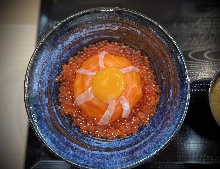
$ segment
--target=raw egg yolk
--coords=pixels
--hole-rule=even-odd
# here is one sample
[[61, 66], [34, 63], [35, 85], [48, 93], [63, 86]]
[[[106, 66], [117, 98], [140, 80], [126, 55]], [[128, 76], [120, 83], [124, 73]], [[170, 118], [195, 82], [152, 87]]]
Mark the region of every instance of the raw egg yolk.
[[125, 88], [125, 84], [126, 84], [124, 75], [120, 70], [116, 68], [106, 67], [107, 68], [100, 69], [93, 78], [92, 83], [92, 89], [95, 96], [97, 98], [102, 101], [108, 101], [116, 99], [122, 94]]

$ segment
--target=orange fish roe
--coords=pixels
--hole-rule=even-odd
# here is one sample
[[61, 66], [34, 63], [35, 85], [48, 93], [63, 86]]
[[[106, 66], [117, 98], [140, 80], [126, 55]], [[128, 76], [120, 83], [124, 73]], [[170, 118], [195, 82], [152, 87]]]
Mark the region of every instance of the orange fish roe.
[[[155, 77], [151, 69], [149, 61], [146, 56], [142, 56], [140, 52], [133, 49], [128, 46], [126, 46], [122, 43], [102, 41], [88, 47], [84, 47], [82, 52], [78, 52], [77, 56], [71, 57], [68, 61], [68, 63], [64, 65], [61, 73], [55, 80], [56, 82], [60, 82], [59, 95], [59, 101], [61, 104], [62, 109], [62, 113], [63, 113], [72, 117], [73, 123], [74, 126], [78, 126], [81, 132], [85, 134], [90, 134], [97, 137], [105, 138], [111, 140], [120, 137], [124, 138], [131, 134], [135, 134], [138, 132], [138, 128], [148, 124], [151, 117], [153, 117], [156, 112], [156, 107], [159, 102], [159, 96], [160, 90], [156, 82]], [[76, 77], [76, 72], [83, 64], [87, 59], [104, 51], [108, 53], [108, 54], [123, 57], [130, 61], [133, 66], [137, 67], [140, 71], [139, 70], [141, 81], [142, 93], [143, 95], [138, 103], [132, 108], [128, 117], [124, 118], [121, 117], [114, 121], [105, 125], [98, 125], [99, 119], [87, 115], [75, 104], [74, 91], [74, 81]]]

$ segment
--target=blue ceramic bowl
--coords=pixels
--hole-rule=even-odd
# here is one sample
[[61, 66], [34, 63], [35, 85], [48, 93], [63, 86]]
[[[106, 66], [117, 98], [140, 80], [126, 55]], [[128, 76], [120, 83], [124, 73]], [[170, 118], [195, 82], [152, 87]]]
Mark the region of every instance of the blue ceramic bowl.
[[[184, 59], [181, 52], [172, 38], [160, 25], [151, 19], [139, 13], [125, 9], [113, 8], [95, 8], [80, 12], [62, 21], [41, 40], [32, 56], [27, 69], [25, 80], [25, 102], [28, 116], [31, 124], [37, 135], [47, 148], [63, 159], [79, 167], [88, 168], [131, 168], [141, 164], [150, 160], [168, 145], [180, 128], [186, 115], [189, 101], [189, 80], [188, 73]], [[54, 80], [61, 72], [62, 65], [66, 63], [69, 58], [74, 55], [84, 47], [102, 40], [115, 41], [123, 43], [141, 51], [143, 55], [148, 56], [153, 70], [157, 78], [158, 85], [162, 91], [159, 104], [155, 115], [147, 126], [140, 128], [138, 134], [132, 135], [124, 139], [119, 138], [112, 141], [82, 134], [79, 129], [72, 126], [70, 121], [65, 115], [61, 114], [61, 108], [58, 99], [58, 93], [59, 83], [55, 83]]]

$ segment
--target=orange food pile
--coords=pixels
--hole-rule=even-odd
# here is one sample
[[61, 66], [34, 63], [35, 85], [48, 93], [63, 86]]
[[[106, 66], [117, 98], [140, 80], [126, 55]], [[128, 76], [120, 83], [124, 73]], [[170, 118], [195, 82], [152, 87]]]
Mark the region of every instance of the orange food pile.
[[129, 60], [123, 57], [111, 55], [104, 51], [88, 58], [83, 64], [76, 72], [76, 76], [73, 87], [74, 94], [75, 100], [75, 104], [81, 108], [86, 115], [93, 117], [100, 121], [97, 123], [100, 125], [105, 125], [115, 121], [121, 117], [125, 118], [129, 115], [130, 111], [137, 102], [141, 99], [142, 95], [141, 80], [140, 81], [139, 68], [133, 67]]
[[59, 100], [60, 101], [63, 113], [72, 117], [74, 126], [78, 126], [83, 133], [92, 135], [99, 137], [106, 138], [110, 140], [119, 137], [125, 137], [128, 135], [137, 133], [139, 127], [148, 124], [149, 120], [156, 112], [156, 106], [159, 101], [159, 95], [160, 91], [157, 85], [147, 57], [141, 56], [140, 52], [122, 44], [115, 42], [110, 43], [106, 41], [102, 41], [96, 44], [92, 45], [87, 48], [85, 47], [82, 52], [79, 52], [77, 56], [71, 57], [66, 65], [63, 65], [63, 69], [59, 77], [54, 80], [57, 82], [61, 82], [59, 90], [60, 91]]

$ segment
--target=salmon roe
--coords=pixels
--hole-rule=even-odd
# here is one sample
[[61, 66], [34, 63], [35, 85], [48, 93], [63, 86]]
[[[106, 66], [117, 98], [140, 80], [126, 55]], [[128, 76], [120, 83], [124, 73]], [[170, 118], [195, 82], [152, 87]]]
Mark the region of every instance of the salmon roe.
[[[61, 105], [62, 111], [65, 115], [69, 115], [73, 120], [72, 125], [79, 127], [80, 131], [85, 134], [90, 134], [96, 137], [101, 138], [105, 138], [109, 140], [115, 139], [117, 137], [125, 138], [129, 135], [138, 133], [138, 128], [139, 128], [148, 124], [151, 117], [153, 117], [156, 112], [156, 107], [159, 102], [159, 93], [161, 92], [156, 82], [156, 80], [147, 57], [141, 55], [141, 52], [127, 46], [122, 43], [114, 42], [102, 41], [95, 44], [83, 48], [83, 51], [78, 52], [76, 56], [71, 57], [65, 65], [64, 64], [60, 74], [55, 80], [55, 82], [60, 82], [59, 95], [59, 101]], [[73, 88], [74, 80], [76, 76], [76, 72], [87, 59], [92, 56], [103, 51], [105, 51], [112, 55], [120, 56], [126, 58], [131, 62], [133, 66], [137, 67], [140, 71], [142, 90], [143, 96], [137, 104], [133, 108], [127, 118], [120, 118], [113, 122], [106, 125], [98, 125], [98, 120], [95, 118], [87, 116], [79, 107], [74, 104], [74, 100], [75, 101]]]

